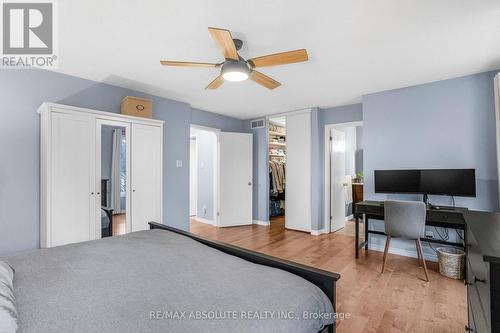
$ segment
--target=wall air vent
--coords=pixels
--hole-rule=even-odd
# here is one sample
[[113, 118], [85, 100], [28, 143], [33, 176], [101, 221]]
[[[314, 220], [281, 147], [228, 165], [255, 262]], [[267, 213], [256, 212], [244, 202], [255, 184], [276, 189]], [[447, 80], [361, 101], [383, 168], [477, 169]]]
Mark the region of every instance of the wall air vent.
[[255, 120], [251, 121], [251, 129], [265, 128], [265, 119], [257, 119], [259, 120]]

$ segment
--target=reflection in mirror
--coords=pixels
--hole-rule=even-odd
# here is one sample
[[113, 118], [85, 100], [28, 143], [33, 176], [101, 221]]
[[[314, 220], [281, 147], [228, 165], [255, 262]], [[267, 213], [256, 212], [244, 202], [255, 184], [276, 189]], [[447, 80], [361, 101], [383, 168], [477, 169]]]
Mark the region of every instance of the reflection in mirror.
[[102, 237], [106, 237], [120, 235], [126, 233], [126, 155], [126, 133], [124, 127], [103, 125], [101, 129], [101, 219]]

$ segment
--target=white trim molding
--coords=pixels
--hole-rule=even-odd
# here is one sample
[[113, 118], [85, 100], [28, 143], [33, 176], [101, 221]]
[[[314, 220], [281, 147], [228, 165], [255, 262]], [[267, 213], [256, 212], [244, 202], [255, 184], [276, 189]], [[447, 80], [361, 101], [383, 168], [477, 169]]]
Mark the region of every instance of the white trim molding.
[[198, 222], [204, 223], [207, 224], [214, 225], [213, 220], [209, 219], [202, 218], [197, 216], [192, 217]]
[[323, 229], [315, 230], [311, 230], [311, 232], [310, 232], [312, 236], [320, 236], [318, 235], [329, 233], [328, 229], [326, 228], [321, 228]]
[[253, 224], [265, 226], [270, 226], [270, 221], [254, 220], [253, 219]]
[[[395, 247], [390, 247], [388, 253], [413, 258], [417, 258], [417, 254], [416, 250], [408, 250]], [[385, 247], [385, 243], [384, 245], [380, 244], [376, 244], [369, 242], [368, 249], [371, 250], [380, 252], [384, 252]], [[424, 257], [426, 261], [438, 262], [438, 260], [437, 255], [433, 254], [429, 255], [428, 253], [424, 253]]]

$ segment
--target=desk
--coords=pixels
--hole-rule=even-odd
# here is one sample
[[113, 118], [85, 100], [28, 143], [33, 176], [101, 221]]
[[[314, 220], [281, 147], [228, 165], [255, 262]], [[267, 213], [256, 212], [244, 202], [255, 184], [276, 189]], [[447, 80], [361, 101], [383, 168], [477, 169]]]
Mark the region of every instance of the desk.
[[[448, 245], [461, 247], [465, 250], [466, 239], [467, 235], [464, 214], [469, 209], [457, 207], [455, 208], [449, 207], [440, 207], [440, 209], [432, 208], [427, 208], [426, 219], [426, 225], [459, 230], [463, 231], [462, 242], [459, 243], [449, 242], [439, 239], [431, 238], [421, 238], [421, 241], [429, 242]], [[376, 234], [385, 235], [385, 233], [380, 231], [370, 230], [368, 223], [369, 219], [384, 220], [384, 206], [382, 201], [363, 201], [356, 204], [354, 209], [355, 225], [355, 257], [359, 259], [359, 250], [363, 248], [368, 249], [369, 234]], [[364, 240], [360, 243], [360, 219], [364, 227]]]

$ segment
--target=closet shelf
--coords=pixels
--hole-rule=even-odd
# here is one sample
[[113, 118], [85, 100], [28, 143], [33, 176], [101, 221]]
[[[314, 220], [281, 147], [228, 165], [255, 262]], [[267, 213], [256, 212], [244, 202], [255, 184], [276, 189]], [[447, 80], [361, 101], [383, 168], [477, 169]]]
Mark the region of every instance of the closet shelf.
[[279, 136], [284, 137], [286, 136], [286, 133], [277, 132], [273, 131], [269, 131], [269, 135]]
[[285, 147], [286, 145], [286, 143], [277, 143], [269, 142], [269, 146]]

